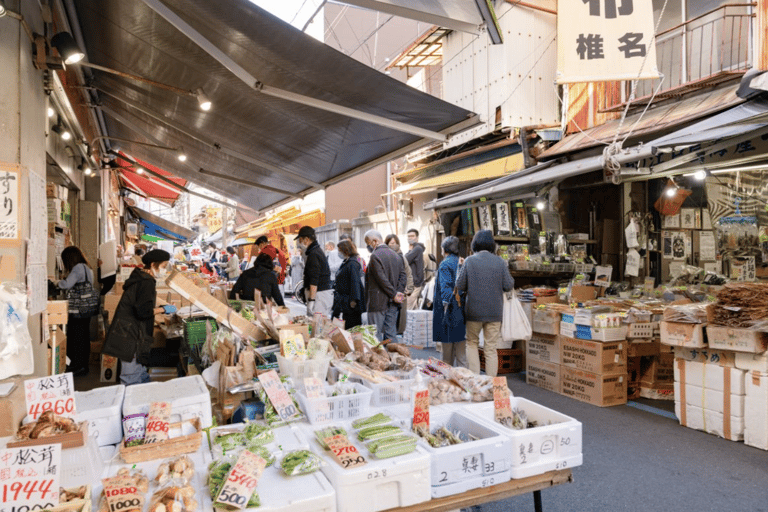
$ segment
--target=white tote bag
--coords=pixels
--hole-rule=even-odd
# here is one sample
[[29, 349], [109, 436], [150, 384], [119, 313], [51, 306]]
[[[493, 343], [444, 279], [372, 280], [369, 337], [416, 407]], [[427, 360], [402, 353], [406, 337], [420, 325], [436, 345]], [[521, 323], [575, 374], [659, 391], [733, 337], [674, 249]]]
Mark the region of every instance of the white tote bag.
[[532, 333], [532, 328], [523, 308], [514, 291], [503, 294], [504, 298], [503, 315], [501, 333], [502, 341], [509, 342], [516, 340], [530, 340]]

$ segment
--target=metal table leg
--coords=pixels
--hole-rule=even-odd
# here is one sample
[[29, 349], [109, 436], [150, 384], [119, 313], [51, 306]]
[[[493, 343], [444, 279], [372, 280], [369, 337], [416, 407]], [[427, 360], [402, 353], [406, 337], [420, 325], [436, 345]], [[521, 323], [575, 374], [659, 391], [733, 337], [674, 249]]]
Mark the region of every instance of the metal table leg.
[[541, 490], [537, 490], [533, 492], [534, 504], [534, 508], [535, 512], [543, 512], [542, 502], [541, 497]]

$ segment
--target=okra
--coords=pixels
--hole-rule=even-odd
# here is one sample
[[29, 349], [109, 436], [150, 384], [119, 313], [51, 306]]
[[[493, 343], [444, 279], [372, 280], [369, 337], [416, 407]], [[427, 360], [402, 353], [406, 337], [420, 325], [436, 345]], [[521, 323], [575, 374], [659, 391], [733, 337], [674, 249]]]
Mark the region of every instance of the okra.
[[373, 427], [365, 428], [358, 432], [358, 439], [362, 441], [366, 441], [388, 437], [403, 432], [400, 428], [396, 426], [386, 425]]
[[370, 427], [379, 426], [387, 424], [392, 422], [390, 417], [383, 413], [379, 413], [375, 415], [370, 417], [357, 420], [352, 423], [353, 427], [358, 430]]

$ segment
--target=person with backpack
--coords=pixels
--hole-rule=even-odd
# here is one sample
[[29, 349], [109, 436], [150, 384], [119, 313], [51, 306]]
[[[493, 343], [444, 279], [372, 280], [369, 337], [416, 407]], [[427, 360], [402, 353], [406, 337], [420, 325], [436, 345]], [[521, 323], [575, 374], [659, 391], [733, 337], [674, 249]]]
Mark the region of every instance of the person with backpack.
[[425, 246], [418, 241], [419, 233], [417, 229], [410, 229], [407, 233], [407, 237], [409, 246], [409, 250], [405, 255], [406, 260], [410, 268], [413, 279], [413, 290], [407, 295], [407, 309], [410, 310], [418, 309], [419, 300], [424, 283], [424, 262]]

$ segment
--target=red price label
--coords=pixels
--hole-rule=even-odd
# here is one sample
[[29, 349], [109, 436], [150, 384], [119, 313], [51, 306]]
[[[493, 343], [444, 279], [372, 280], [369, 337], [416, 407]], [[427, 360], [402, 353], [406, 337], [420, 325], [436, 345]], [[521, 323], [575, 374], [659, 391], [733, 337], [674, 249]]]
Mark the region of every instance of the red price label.
[[143, 509], [144, 497], [138, 490], [134, 483], [134, 479], [129, 476], [119, 476], [103, 479], [104, 492], [110, 512], [124, 512]]
[[259, 380], [278, 414], [285, 421], [292, 419], [299, 414], [299, 413], [290, 396], [282, 384], [276, 372], [273, 370], [259, 375]]
[[41, 480], [28, 480], [25, 482], [18, 481], [2, 485], [2, 503], [17, 502], [26, 502], [26, 503], [48, 499], [53, 499], [58, 496], [58, 492], [52, 489], [53, 483], [53, 479], [45, 479]]
[[163, 441], [168, 439], [169, 421], [171, 410], [171, 405], [167, 402], [153, 402], [150, 407], [146, 427], [145, 440], [145, 444], [153, 443]]
[[75, 409], [75, 405], [74, 398], [71, 397], [67, 399], [58, 399], [54, 401], [47, 400], [42, 402], [35, 402], [30, 405], [28, 411], [29, 415], [36, 419], [45, 411], [51, 410], [58, 416], [69, 416], [73, 414]]
[[342, 434], [326, 438], [325, 437], [324, 441], [332, 453], [339, 464], [346, 469], [366, 464], [366, 460], [350, 442], [346, 436]]
[[76, 414], [76, 406], [74, 398], [74, 387], [71, 373], [26, 380], [24, 386], [27, 412], [35, 421], [45, 411], [52, 411], [58, 416], [74, 418]]
[[429, 430], [429, 425], [430, 421], [429, 414], [429, 389], [416, 392], [413, 415], [413, 427], [421, 426]]
[[260, 477], [266, 465], [266, 461], [262, 458], [246, 450], [241, 454], [236, 463], [230, 471], [215, 502], [239, 509], [244, 509], [257, 485]]
[[322, 398], [326, 397], [325, 387], [318, 378], [314, 377], [306, 377], [304, 380], [305, 389], [305, 393], [308, 398], [312, 399], [317, 398]]
[[493, 381], [494, 409], [494, 417], [496, 422], [504, 425], [511, 426], [512, 422], [512, 414], [510, 400], [510, 391], [508, 387], [506, 377], [495, 377]]

